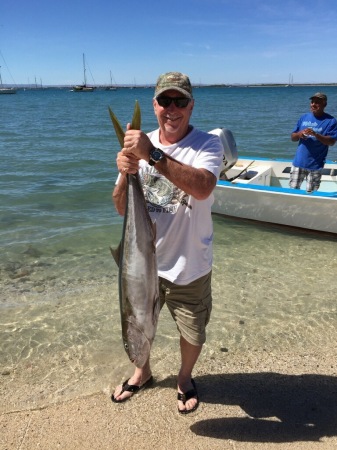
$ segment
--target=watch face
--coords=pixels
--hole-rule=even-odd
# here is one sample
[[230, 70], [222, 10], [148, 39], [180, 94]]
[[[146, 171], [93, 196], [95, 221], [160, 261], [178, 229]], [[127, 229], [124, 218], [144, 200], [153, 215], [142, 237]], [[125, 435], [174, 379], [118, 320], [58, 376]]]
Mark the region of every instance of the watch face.
[[162, 151], [158, 149], [154, 149], [150, 154], [151, 159], [157, 162], [161, 159], [162, 159], [163, 155], [163, 152]]
[[158, 150], [154, 150], [152, 153], [151, 157], [155, 160], [158, 161], [160, 160], [162, 156], [162, 152]]

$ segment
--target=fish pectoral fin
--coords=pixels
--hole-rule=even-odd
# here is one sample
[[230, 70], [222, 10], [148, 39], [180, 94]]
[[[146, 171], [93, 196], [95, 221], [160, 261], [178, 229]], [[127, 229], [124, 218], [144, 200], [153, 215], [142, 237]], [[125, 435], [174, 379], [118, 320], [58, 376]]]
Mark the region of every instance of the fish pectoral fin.
[[153, 321], [156, 322], [158, 318], [161, 307], [160, 299], [159, 295], [155, 300], [153, 305], [153, 309], [152, 313]]
[[156, 248], [156, 237], [157, 233], [156, 226], [156, 222], [152, 222], [153, 239], [154, 252], [155, 254]]
[[111, 253], [118, 267], [119, 267], [121, 251], [121, 242], [116, 249], [113, 249], [111, 246], [110, 249]]

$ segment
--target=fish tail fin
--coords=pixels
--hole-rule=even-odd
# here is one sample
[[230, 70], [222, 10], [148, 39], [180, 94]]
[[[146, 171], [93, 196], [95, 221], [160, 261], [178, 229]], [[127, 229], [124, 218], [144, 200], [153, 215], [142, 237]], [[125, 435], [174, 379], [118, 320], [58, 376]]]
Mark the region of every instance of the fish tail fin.
[[118, 139], [121, 146], [122, 148], [124, 145], [124, 138], [125, 134], [123, 129], [119, 121], [113, 112], [110, 107], [108, 108], [110, 116], [112, 122]]
[[136, 130], [140, 130], [141, 128], [141, 112], [138, 100], [136, 100], [135, 104], [133, 117], [132, 119], [131, 128]]

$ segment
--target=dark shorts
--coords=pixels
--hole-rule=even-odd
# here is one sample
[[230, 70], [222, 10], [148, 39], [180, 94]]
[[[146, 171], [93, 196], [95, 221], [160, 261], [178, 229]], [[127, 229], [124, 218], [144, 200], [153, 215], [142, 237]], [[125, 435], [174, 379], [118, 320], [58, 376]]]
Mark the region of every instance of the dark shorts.
[[192, 345], [200, 346], [206, 342], [206, 335], [205, 328], [209, 321], [212, 307], [211, 282], [212, 271], [210, 273], [198, 279], [187, 285], [177, 285], [159, 277], [160, 289], [160, 293], [161, 307], [165, 302], [173, 318], [182, 337]]

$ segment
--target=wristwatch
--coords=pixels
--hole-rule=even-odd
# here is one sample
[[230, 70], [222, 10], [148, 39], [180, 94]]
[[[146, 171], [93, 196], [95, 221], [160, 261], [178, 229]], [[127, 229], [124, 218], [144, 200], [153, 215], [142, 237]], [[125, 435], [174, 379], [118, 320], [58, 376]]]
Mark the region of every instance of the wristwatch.
[[157, 148], [154, 148], [150, 153], [149, 165], [152, 166], [153, 166], [162, 159], [165, 155], [163, 151]]

